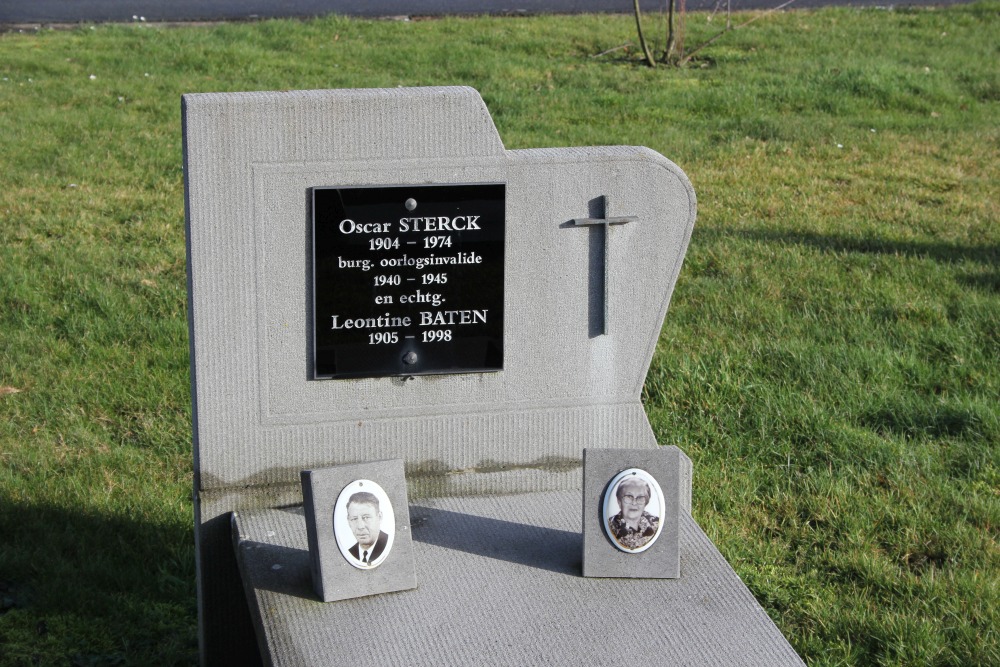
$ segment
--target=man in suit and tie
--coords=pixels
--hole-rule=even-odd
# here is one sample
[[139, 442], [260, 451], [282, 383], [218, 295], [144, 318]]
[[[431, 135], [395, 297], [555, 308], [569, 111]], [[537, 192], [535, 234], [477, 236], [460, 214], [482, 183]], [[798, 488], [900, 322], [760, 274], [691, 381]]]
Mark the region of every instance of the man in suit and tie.
[[388, 535], [381, 530], [382, 514], [379, 507], [379, 500], [374, 494], [367, 492], [357, 492], [350, 496], [347, 505], [347, 519], [357, 543], [349, 549], [350, 554], [366, 567], [371, 567], [383, 552], [388, 540]]

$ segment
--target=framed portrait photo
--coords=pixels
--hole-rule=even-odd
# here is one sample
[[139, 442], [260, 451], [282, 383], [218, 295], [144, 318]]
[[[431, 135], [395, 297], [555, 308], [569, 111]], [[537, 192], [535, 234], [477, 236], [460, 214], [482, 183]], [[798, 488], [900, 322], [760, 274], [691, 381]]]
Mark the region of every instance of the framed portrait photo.
[[302, 471], [301, 476], [312, 577], [315, 591], [321, 600], [328, 602], [415, 588], [416, 578], [403, 461], [395, 459]]
[[665, 514], [665, 506], [663, 494], [659, 484], [651, 474], [639, 468], [630, 468], [619, 473], [609, 482], [605, 493], [602, 514], [602, 522], [609, 538], [615, 547], [627, 553], [641, 553], [653, 546], [660, 534]]
[[670, 446], [653, 449], [584, 449], [583, 576], [590, 577], [655, 578], [676, 578], [680, 577], [679, 522], [681, 483], [681, 451]]
[[390, 556], [395, 534], [395, 517], [392, 504], [382, 487], [375, 482], [367, 479], [353, 481], [342, 490], [335, 504], [332, 516], [334, 534], [341, 553], [351, 566], [365, 570], [377, 567]]

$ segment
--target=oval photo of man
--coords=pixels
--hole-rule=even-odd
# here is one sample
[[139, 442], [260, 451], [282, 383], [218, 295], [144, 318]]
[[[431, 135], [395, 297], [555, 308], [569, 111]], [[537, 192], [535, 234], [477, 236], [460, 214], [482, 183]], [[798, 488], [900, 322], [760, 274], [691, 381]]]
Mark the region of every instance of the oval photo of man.
[[384, 562], [392, 547], [395, 528], [395, 519], [391, 504], [384, 490], [375, 482], [368, 480], [354, 480], [339, 495], [334, 508], [333, 519], [334, 534], [339, 548], [345, 559], [353, 566], [360, 569], [372, 569]]
[[659, 535], [661, 528], [661, 517], [665, 514], [663, 494], [656, 480], [646, 471], [636, 468], [632, 468], [621, 472], [610, 481], [605, 491], [602, 520], [606, 532], [610, 540], [618, 549], [630, 553], [639, 553], [651, 547]]

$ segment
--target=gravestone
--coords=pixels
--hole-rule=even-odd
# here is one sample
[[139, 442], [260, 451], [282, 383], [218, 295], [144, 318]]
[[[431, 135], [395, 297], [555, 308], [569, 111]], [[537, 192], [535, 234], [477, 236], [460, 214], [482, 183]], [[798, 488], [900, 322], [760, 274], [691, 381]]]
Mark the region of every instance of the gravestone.
[[[183, 112], [195, 462], [196, 535], [201, 653], [205, 665], [442, 664], [618, 664], [613, 638], [639, 636], [650, 663], [801, 665], [790, 646], [690, 516], [691, 463], [681, 455], [678, 467], [680, 579], [584, 578], [581, 504], [583, 449], [654, 450], [658, 447], [640, 401], [641, 390], [694, 223], [695, 195], [682, 171], [655, 151], [635, 146], [506, 151], [480, 95], [469, 87], [184, 95]], [[393, 459], [404, 460], [417, 588], [323, 604], [314, 593], [299, 475], [301, 470]], [[446, 264], [409, 264], [432, 256]]]

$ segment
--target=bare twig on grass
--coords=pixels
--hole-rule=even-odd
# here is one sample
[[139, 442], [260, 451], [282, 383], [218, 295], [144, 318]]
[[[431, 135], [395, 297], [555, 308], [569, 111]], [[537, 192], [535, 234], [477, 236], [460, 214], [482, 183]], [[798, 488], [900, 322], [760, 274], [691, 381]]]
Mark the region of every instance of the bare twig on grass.
[[[715, 42], [727, 33], [744, 27], [792, 4], [797, 0], [787, 0], [781, 4], [765, 11], [738, 25], [732, 25], [732, 0], [725, 0], [726, 24], [724, 29], [686, 54], [683, 43], [683, 26], [685, 11], [685, 0], [667, 0], [667, 34], [666, 43], [660, 59], [663, 63], [683, 66], [690, 62], [694, 55]], [[643, 34], [639, 0], [633, 0], [633, 4], [638, 36], [646, 63], [651, 67], [656, 67], [656, 61]], [[720, 10], [723, 0], [717, 0], [709, 20]], [[679, 14], [681, 26], [679, 30], [675, 30], [675, 14]]]
[[592, 54], [589, 58], [597, 58], [619, 50], [626, 49], [634, 45], [630, 42], [627, 42], [619, 46], [611, 48], [596, 54]]
[[697, 46], [684, 56], [678, 63], [680, 65], [685, 65], [692, 59], [695, 54], [716, 41], [727, 33], [744, 27], [792, 4], [797, 0], [787, 0], [787, 1], [756, 16], [736, 26], [732, 26], [727, 16], [727, 27], [714, 36]]

